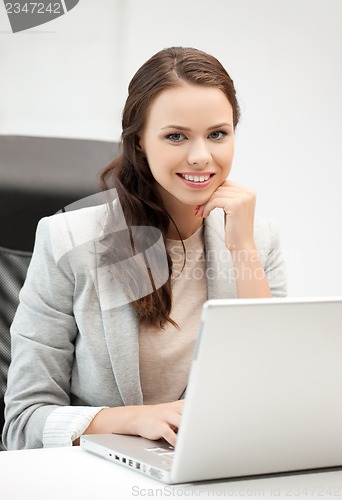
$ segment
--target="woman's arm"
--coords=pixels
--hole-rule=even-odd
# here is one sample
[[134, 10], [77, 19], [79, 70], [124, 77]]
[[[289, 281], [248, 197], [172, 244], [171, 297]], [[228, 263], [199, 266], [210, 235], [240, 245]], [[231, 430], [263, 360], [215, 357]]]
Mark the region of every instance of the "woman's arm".
[[[82, 433], [114, 432], [140, 435], [154, 439], [163, 437], [171, 443], [175, 442], [175, 430], [179, 424], [182, 405], [181, 401], [159, 405], [143, 406], [121, 406], [110, 408], [71, 405], [71, 385], [73, 369], [75, 361], [75, 346], [78, 336], [78, 329], [73, 312], [75, 279], [66, 258], [62, 266], [55, 261], [54, 253], [55, 245], [52, 244], [48, 218], [38, 224], [35, 247], [25, 283], [20, 295], [20, 303], [11, 329], [12, 341], [12, 359], [8, 375], [8, 383], [6, 395], [6, 420], [3, 435], [5, 446], [9, 449], [36, 448], [44, 446], [71, 446]], [[87, 349], [96, 348], [96, 343], [91, 346], [87, 343]], [[95, 336], [100, 333], [94, 331]], [[56, 237], [54, 228], [54, 241]]]
[[265, 271], [260, 261], [258, 252], [255, 246], [239, 250], [231, 250], [232, 261], [234, 267], [235, 281], [237, 289], [237, 294], [239, 298], [270, 298], [272, 295]]
[[[179, 427], [183, 408], [183, 400], [173, 402], [154, 405], [146, 405], [122, 407], [110, 408], [105, 408], [98, 413], [84, 433], [85, 434], [111, 433], [137, 435], [153, 440], [163, 438], [174, 446], [176, 443], [176, 431]], [[74, 444], [79, 444], [77, 440]]]
[[[254, 220], [256, 200], [256, 193], [234, 182], [225, 181], [213, 194], [206, 204], [202, 205], [198, 211], [196, 216], [207, 217], [214, 208], [220, 208], [225, 212], [224, 235], [225, 244], [231, 255], [234, 269], [238, 298], [268, 298], [274, 296], [282, 296], [286, 294], [284, 265], [279, 246], [279, 241], [274, 229], [270, 227], [265, 228], [267, 235], [272, 241], [270, 252], [266, 257], [265, 267], [262, 265], [255, 240], [255, 224]], [[273, 291], [276, 285], [277, 290]]]
[[41, 447], [43, 430], [46, 420], [50, 413], [60, 406], [70, 405], [70, 377], [74, 354], [74, 344], [77, 333], [77, 327], [72, 313], [74, 283], [71, 274], [65, 264], [63, 268], [56, 266], [51, 245], [48, 217], [38, 223], [35, 246], [25, 282], [19, 296], [20, 302], [11, 329], [11, 362], [8, 374], [7, 389], [5, 396], [5, 423], [3, 435], [5, 446], [9, 449], [32, 448]]

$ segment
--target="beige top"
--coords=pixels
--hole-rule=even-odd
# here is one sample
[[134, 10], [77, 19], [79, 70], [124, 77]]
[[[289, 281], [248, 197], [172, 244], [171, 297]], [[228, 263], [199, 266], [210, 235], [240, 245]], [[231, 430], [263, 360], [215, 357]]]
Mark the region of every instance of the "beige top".
[[139, 328], [140, 375], [144, 404], [154, 404], [178, 400], [186, 387], [195, 344], [198, 333], [202, 305], [207, 298], [207, 281], [205, 273], [204, 238], [203, 226], [188, 239], [183, 240], [186, 251], [186, 262], [183, 271], [184, 252], [181, 240], [167, 240], [167, 248], [173, 261], [172, 284], [173, 303], [170, 317], [178, 324], [179, 329], [168, 323], [164, 330], [154, 330], [143, 327]]

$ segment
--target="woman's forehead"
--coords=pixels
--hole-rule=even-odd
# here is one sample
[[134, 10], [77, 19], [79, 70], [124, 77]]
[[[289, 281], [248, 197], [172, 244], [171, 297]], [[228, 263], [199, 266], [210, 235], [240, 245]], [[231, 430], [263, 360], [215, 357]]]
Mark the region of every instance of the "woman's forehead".
[[149, 109], [147, 122], [157, 125], [163, 123], [163, 126], [172, 125], [179, 125], [186, 126], [187, 123], [194, 124], [199, 120], [202, 122], [209, 122], [222, 123], [228, 120], [230, 124], [233, 124], [233, 109], [227, 97], [223, 91], [217, 87], [188, 84], [186, 83], [179, 86], [168, 88], [159, 93], [152, 102]]

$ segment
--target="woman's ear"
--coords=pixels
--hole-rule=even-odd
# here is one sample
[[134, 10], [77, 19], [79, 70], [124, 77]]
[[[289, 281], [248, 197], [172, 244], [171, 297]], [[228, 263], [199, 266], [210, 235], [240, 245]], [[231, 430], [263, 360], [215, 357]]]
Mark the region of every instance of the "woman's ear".
[[137, 150], [143, 153], [144, 153], [144, 149], [142, 144], [142, 140], [140, 137], [137, 144]]

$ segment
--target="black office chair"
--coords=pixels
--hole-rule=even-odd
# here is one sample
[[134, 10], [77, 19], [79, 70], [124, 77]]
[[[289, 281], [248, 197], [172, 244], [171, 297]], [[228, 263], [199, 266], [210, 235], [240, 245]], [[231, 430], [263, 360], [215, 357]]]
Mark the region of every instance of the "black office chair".
[[[7, 371], [10, 361], [10, 342], [9, 327], [12, 322], [17, 307], [19, 292], [24, 282], [26, 276], [26, 272], [31, 258], [31, 252], [8, 250], [10, 249], [0, 247], [0, 295], [1, 299], [0, 316], [0, 410], [0, 429], [2, 430], [4, 423], [4, 395], [6, 388]], [[4, 449], [0, 438], [0, 450]]]
[[10, 361], [10, 328], [18, 303], [19, 292], [24, 282], [32, 253], [37, 222], [43, 217], [54, 214], [62, 208], [74, 202], [99, 191], [98, 172], [118, 155], [118, 144], [109, 142], [88, 140], [33, 137], [0, 136], [0, 283], [0, 450], [4, 450], [1, 438], [4, 421], [4, 395], [6, 388], [7, 374]]

